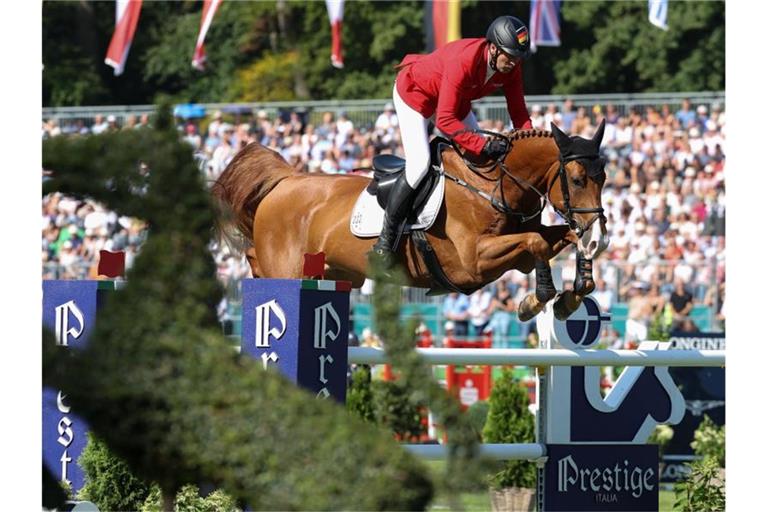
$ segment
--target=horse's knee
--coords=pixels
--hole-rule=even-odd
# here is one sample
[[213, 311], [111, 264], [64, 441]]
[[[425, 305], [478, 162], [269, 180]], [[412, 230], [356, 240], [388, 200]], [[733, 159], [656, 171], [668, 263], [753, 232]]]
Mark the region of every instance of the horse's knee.
[[549, 259], [552, 251], [550, 246], [540, 233], [530, 233], [526, 243], [527, 251], [536, 259], [545, 261]]

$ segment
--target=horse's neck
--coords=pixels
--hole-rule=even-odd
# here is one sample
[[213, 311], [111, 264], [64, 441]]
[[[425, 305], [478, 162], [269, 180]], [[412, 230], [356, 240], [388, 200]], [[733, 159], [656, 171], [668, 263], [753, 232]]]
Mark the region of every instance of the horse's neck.
[[552, 167], [557, 162], [559, 152], [552, 138], [545, 136], [536, 136], [512, 141], [512, 149], [506, 163], [509, 170], [513, 175], [531, 184], [544, 194], [553, 178]]

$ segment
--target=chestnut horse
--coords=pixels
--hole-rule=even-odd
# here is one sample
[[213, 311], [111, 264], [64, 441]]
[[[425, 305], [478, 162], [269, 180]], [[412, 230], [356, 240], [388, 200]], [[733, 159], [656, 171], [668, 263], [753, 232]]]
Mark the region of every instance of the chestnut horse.
[[[426, 232], [426, 238], [452, 288], [467, 294], [493, 281], [512, 268], [528, 274], [536, 268], [536, 292], [525, 298], [518, 311], [521, 321], [535, 316], [556, 293], [548, 261], [573, 242], [578, 248], [578, 270], [573, 290], [562, 294], [555, 306], [559, 317], [564, 318], [577, 308], [582, 297], [594, 289], [590, 263], [608, 244], [600, 195], [605, 177], [599, 150], [604, 128], [604, 121], [591, 140], [564, 134], [553, 123], [551, 132], [540, 130], [515, 131], [510, 134], [486, 134], [507, 139], [510, 148], [506, 155], [481, 167], [451, 146], [442, 150], [442, 165], [446, 175], [444, 202], [433, 225]], [[280, 155], [254, 142], [241, 150], [232, 160], [212, 188], [213, 195], [230, 213], [229, 221], [237, 227], [238, 249], [245, 252], [254, 277], [277, 278], [301, 278], [305, 253], [325, 252], [327, 279], [351, 281], [356, 288], [362, 285], [368, 271], [368, 254], [376, 238], [358, 238], [349, 231], [352, 207], [371, 179], [357, 175], [306, 174], [295, 171]], [[404, 236], [396, 255], [405, 272], [408, 286], [435, 288], [436, 282], [412, 239]], [[543, 226], [540, 217], [547, 200], [566, 221], [565, 225]], [[219, 229], [226, 237], [226, 219], [220, 217]], [[230, 244], [233, 230], [229, 229]]]

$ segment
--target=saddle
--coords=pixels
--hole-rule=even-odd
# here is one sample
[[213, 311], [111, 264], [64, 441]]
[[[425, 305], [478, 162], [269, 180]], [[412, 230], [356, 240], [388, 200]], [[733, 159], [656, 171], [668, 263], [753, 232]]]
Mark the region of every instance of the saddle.
[[[468, 294], [474, 290], [463, 290], [458, 288], [448, 279], [424, 233], [434, 222], [443, 202], [445, 176], [442, 172], [442, 150], [453, 145], [447, 140], [441, 137], [435, 137], [430, 143], [430, 164], [428, 172], [417, 188], [413, 205], [405, 223], [403, 234], [410, 234], [415, 246], [419, 251], [432, 277], [432, 285], [428, 295], [442, 294], [452, 291]], [[375, 156], [373, 160], [374, 175], [369, 185], [362, 192], [352, 212], [350, 227], [353, 234], [359, 237], [379, 236], [382, 224], [384, 210], [395, 181], [401, 176], [405, 168], [405, 159], [389, 154]]]
[[[376, 196], [378, 204], [385, 209], [393, 184], [404, 171], [405, 165], [405, 159], [391, 154], [376, 155], [373, 160], [374, 176], [367, 188], [368, 193]], [[434, 170], [442, 167], [441, 153], [445, 145], [450, 146], [450, 141], [441, 137], [435, 137], [430, 143], [430, 166], [426, 175], [418, 186], [411, 213], [418, 212], [423, 208], [440, 181], [440, 174]]]

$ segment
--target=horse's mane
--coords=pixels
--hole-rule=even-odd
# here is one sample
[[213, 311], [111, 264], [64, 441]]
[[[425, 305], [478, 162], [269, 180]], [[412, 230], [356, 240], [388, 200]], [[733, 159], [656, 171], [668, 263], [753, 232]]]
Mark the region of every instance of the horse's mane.
[[536, 129], [527, 129], [525, 130], [516, 130], [509, 132], [502, 132], [502, 135], [506, 136], [510, 141], [514, 141], [532, 137], [539, 137], [552, 138], [553, 136], [552, 132], [546, 130]]

